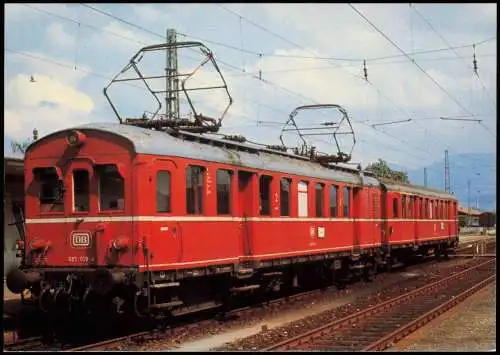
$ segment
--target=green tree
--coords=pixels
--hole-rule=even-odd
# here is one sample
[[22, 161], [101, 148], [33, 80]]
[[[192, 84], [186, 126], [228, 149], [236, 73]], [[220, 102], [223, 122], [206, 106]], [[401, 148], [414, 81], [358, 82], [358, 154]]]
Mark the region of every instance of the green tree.
[[30, 144], [37, 140], [38, 140], [38, 133], [39, 135], [37, 128], [33, 128], [33, 135], [32, 139], [29, 138], [23, 141], [12, 141], [11, 143], [11, 147], [13, 154], [14, 152], [18, 151], [23, 154], [25, 154], [26, 150]]
[[385, 160], [381, 159], [378, 159], [378, 162], [371, 163], [367, 166], [365, 170], [373, 172], [377, 178], [388, 181], [400, 183], [404, 183], [409, 184], [409, 181], [407, 173], [391, 169]]
[[23, 154], [25, 154], [26, 150], [28, 147], [32, 142], [31, 138], [26, 140], [21, 142], [22, 141], [12, 141], [11, 144], [11, 148], [13, 153], [17, 152], [17, 151]]

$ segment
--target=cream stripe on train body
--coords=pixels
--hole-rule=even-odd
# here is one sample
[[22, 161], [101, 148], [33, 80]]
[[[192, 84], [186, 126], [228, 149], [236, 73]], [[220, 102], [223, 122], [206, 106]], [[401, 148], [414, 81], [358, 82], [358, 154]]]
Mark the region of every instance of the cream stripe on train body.
[[149, 222], [161, 222], [165, 221], [180, 222], [241, 222], [245, 221], [252, 222], [384, 222], [382, 221], [395, 222], [455, 222], [458, 220], [450, 219], [377, 219], [353, 218], [334, 218], [280, 217], [250, 217], [250, 218], [223, 216], [222, 217], [216, 216], [212, 217], [206, 216], [121, 216], [103, 217], [74, 217], [46, 218], [26, 219], [26, 224], [39, 224], [89, 222], [97, 223], [100, 222], [134, 222], [138, 221]]

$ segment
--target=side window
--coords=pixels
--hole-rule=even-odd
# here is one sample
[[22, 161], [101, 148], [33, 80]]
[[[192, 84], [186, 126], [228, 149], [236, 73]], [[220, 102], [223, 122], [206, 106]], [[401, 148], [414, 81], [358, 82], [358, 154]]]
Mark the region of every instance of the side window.
[[407, 200], [405, 195], [402, 195], [402, 218], [406, 218], [407, 217], [406, 214], [406, 202]]
[[217, 214], [231, 214], [231, 185], [232, 171], [225, 170], [219, 169], [216, 174], [217, 194]]
[[413, 208], [414, 198], [413, 196], [409, 196], [408, 199], [408, 218], [413, 218]]
[[330, 202], [330, 216], [333, 217], [337, 217], [338, 215], [337, 204], [338, 186], [332, 185], [330, 187], [330, 191], [329, 195], [330, 199], [329, 204]]
[[99, 211], [114, 210], [124, 210], [124, 180], [118, 171], [117, 166], [113, 164], [103, 165], [97, 167], [97, 170], [99, 182]]
[[448, 219], [449, 209], [449, 201], [445, 201], [444, 212], [444, 218], [447, 219]]
[[280, 208], [281, 216], [290, 216], [290, 189], [291, 181], [290, 179], [282, 178], [280, 181]]
[[426, 212], [425, 207], [424, 199], [423, 198], [419, 198], [420, 208], [420, 214], [419, 218], [421, 219], [425, 219], [426, 217], [425, 210]]
[[203, 214], [203, 192], [205, 168], [197, 166], [188, 166], [186, 169], [186, 205], [188, 214]]
[[428, 218], [431, 219], [433, 218], [433, 201], [430, 201], [428, 202], [429, 206], [429, 213]]
[[81, 169], [75, 169], [73, 172], [73, 212], [89, 212], [89, 174], [87, 170]]
[[308, 204], [309, 204], [308, 197], [308, 182], [306, 181], [299, 181], [297, 185], [298, 209], [298, 217], [308, 217], [308, 209], [309, 211]]
[[64, 212], [64, 185], [63, 181], [59, 179], [55, 168], [35, 168], [34, 171], [35, 178], [39, 184], [39, 190], [40, 212]]
[[344, 187], [343, 192], [343, 207], [344, 217], [349, 217], [350, 213], [349, 214], [350, 208], [350, 188], [348, 187]]
[[171, 177], [170, 172], [166, 171], [158, 171], [156, 177], [156, 208], [157, 212], [171, 212]]
[[398, 212], [399, 208], [398, 204], [398, 200], [397, 198], [393, 198], [393, 216], [394, 218], [398, 218], [399, 216]]
[[270, 215], [270, 194], [271, 188], [270, 190], [272, 178], [273, 177], [265, 175], [261, 175], [259, 181], [259, 194], [260, 202], [259, 207], [261, 216], [262, 215]]
[[438, 219], [439, 218], [438, 213], [438, 201], [434, 201], [434, 219]]
[[317, 184], [316, 185], [316, 211], [316, 217], [321, 217], [323, 216], [323, 212], [324, 196], [323, 198], [324, 192], [324, 184], [319, 183]]

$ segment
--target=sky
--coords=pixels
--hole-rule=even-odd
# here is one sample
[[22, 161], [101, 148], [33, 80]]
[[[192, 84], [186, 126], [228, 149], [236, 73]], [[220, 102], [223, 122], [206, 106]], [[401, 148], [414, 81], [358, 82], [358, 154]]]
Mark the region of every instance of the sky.
[[[20, 141], [30, 138], [35, 127], [41, 137], [58, 130], [93, 122], [119, 122], [103, 93], [104, 89], [142, 47], [165, 42], [166, 28], [176, 29], [178, 41], [200, 41], [211, 50], [225, 80], [233, 102], [223, 120], [222, 133], [242, 134], [249, 140], [266, 144], [278, 144], [282, 125], [296, 107], [314, 104], [338, 104], [347, 111], [356, 139], [341, 142], [341, 149], [352, 153], [352, 162], [366, 165], [380, 158], [411, 171], [443, 160], [446, 148], [450, 155], [469, 153], [496, 153], [496, 55], [497, 5], [493, 3], [427, 4], [245, 4], [97, 4], [5, 4], [4, 154], [9, 155], [11, 140]], [[110, 87], [109, 94], [121, 115], [139, 115], [156, 110], [154, 98], [142, 87], [121, 84]], [[197, 111], [217, 118], [229, 104], [224, 90], [193, 91], [192, 98]], [[221, 85], [221, 77], [208, 62], [187, 83], [193, 87]], [[178, 51], [179, 71], [193, 71], [204, 56], [190, 49]], [[318, 124], [340, 116], [335, 110], [299, 113], [300, 122]], [[162, 75], [165, 64], [164, 52], [141, 62], [147, 73]], [[335, 147], [318, 138], [314, 142], [321, 151], [336, 153]], [[181, 113], [188, 113], [185, 99], [181, 94]], [[368, 82], [364, 77], [363, 64], [365, 59]], [[477, 74], [472, 70], [475, 53]]]

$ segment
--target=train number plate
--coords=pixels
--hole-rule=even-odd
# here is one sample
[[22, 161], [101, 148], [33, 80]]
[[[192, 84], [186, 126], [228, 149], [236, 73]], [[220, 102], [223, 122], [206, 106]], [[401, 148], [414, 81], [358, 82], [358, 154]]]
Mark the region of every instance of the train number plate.
[[79, 231], [77, 232], [72, 232], [70, 239], [71, 239], [71, 246], [74, 248], [89, 248], [91, 245], [91, 233], [89, 232], [85, 232]]

